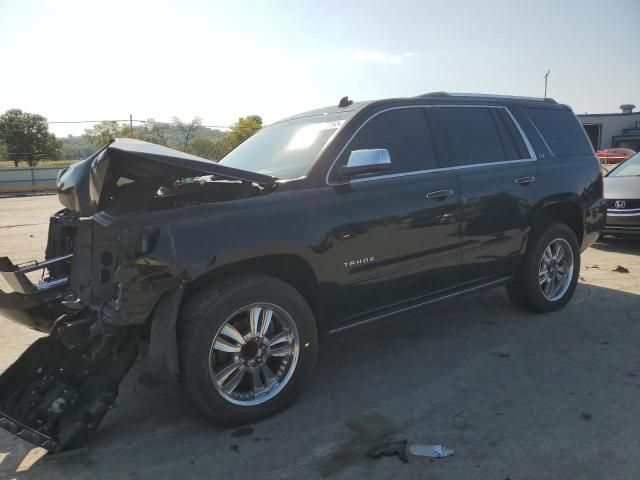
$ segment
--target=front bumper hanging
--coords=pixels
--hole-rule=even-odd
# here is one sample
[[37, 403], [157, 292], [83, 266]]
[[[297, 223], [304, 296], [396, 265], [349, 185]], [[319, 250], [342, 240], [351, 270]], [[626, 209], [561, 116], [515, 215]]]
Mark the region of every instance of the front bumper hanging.
[[80, 351], [69, 350], [55, 331], [52, 335], [39, 339], [27, 349], [25, 353], [0, 376], [0, 427], [52, 453], [84, 447], [89, 443], [104, 416], [112, 406], [118, 394], [118, 387], [137, 356], [137, 347], [133, 337], [118, 339], [108, 353], [98, 360], [89, 358]]
[[70, 264], [73, 254], [68, 254], [41, 262], [34, 261], [16, 265], [7, 257], [0, 257], [0, 272], [13, 291], [9, 292], [0, 291], [0, 314], [9, 319], [33, 329], [46, 333], [50, 332], [56, 319], [66, 312], [60, 302], [68, 292], [69, 282], [69, 277], [54, 278], [50, 277], [40, 282], [35, 284], [27, 277], [27, 273], [46, 269], [51, 270], [63, 264]]
[[[65, 272], [70, 272], [72, 253], [40, 262], [15, 265], [8, 257], [0, 257], [0, 272], [13, 291], [9, 292], [0, 291], [0, 315], [49, 335], [34, 342], [0, 377], [0, 427], [52, 453], [84, 447], [90, 441], [102, 419], [114, 403], [118, 393], [118, 387], [139, 352], [131, 329], [115, 329], [103, 323], [99, 312], [77, 305], [70, 309], [64, 307], [63, 301], [70, 292], [69, 279]], [[49, 272], [49, 276], [34, 284], [26, 275], [41, 269]]]

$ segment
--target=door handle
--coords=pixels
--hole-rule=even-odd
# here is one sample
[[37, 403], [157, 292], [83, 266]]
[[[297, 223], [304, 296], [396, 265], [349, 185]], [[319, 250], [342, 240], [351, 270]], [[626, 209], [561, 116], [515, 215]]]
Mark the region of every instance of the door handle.
[[445, 190], [439, 190], [430, 192], [426, 194], [426, 198], [428, 199], [441, 200], [447, 197], [452, 196], [456, 193], [453, 189], [447, 189]]
[[535, 177], [533, 176], [523, 176], [525, 177], [520, 177], [516, 178], [515, 183], [524, 186], [528, 185], [535, 181]]

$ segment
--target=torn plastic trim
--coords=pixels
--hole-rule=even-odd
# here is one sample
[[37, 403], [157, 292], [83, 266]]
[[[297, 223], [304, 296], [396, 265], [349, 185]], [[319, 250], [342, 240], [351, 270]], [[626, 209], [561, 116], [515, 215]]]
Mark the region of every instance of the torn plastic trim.
[[61, 303], [62, 298], [69, 292], [69, 277], [51, 278], [37, 284], [32, 283], [25, 274], [43, 268], [48, 268], [61, 263], [71, 261], [72, 255], [64, 255], [59, 257], [42, 262], [32, 262], [21, 265], [14, 265], [8, 257], [0, 257], [0, 272], [14, 292], [6, 292], [0, 289], [0, 314], [10, 320], [36, 330], [46, 333], [50, 332], [56, 319], [66, 312]]
[[69, 284], [69, 277], [50, 279], [34, 284], [30, 281], [26, 274], [34, 271], [50, 267], [60, 263], [69, 261], [73, 258], [73, 254], [68, 254], [62, 256], [43, 261], [43, 262], [34, 261], [23, 264], [14, 265], [8, 257], [0, 257], [0, 272], [10, 286], [14, 291], [25, 294], [31, 294], [45, 291]]
[[[37, 340], [0, 376], [0, 427], [52, 453], [80, 448], [90, 443], [102, 419], [113, 405], [118, 394], [118, 386], [132, 365], [138, 353], [134, 333], [131, 329], [102, 331], [104, 347], [95, 350], [91, 341], [82, 346], [70, 348], [64, 339], [68, 334], [57, 327], [51, 335]], [[91, 319], [82, 315], [55, 324], [73, 329], [73, 324]]]
[[58, 443], [52, 438], [13, 419], [7, 415], [0, 411], [0, 428], [1, 428], [38, 447], [43, 448], [51, 452], [56, 452], [59, 447]]

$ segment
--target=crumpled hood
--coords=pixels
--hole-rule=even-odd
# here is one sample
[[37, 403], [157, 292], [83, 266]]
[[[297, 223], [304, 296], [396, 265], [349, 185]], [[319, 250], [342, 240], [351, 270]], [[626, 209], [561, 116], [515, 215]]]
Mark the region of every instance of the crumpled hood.
[[105, 195], [114, 188], [118, 179], [122, 178], [137, 181], [149, 188], [158, 188], [172, 179], [203, 175], [214, 175], [218, 177], [266, 185], [273, 185], [277, 179], [270, 176], [228, 167], [203, 158], [151, 143], [133, 139], [122, 138], [113, 140], [107, 145], [84, 160], [60, 171], [57, 181], [58, 198], [62, 204], [82, 216], [89, 216], [99, 211]]

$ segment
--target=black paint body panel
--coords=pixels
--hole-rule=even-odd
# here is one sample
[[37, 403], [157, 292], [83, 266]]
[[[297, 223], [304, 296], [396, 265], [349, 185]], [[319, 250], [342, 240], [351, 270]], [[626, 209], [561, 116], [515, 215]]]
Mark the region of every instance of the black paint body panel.
[[[326, 332], [383, 312], [464, 289], [468, 286], [512, 275], [520, 264], [531, 229], [541, 211], [558, 204], [579, 211], [579, 236], [584, 250], [596, 239], [604, 226], [606, 206], [602, 197], [602, 181], [597, 160], [593, 154], [556, 157], [522, 108], [529, 105], [552, 109], [568, 109], [553, 102], [468, 97], [430, 96], [421, 98], [386, 100], [359, 104], [303, 178], [278, 183], [262, 194], [212, 203], [204, 203], [148, 212], [132, 213], [107, 208], [91, 216], [94, 264], [98, 255], [98, 240], [109, 249], [119, 248], [117, 262], [124, 265], [120, 272], [131, 283], [146, 281], [136, 292], [154, 292], [145, 298], [146, 305], [136, 306], [136, 316], [111, 318], [113, 324], [124, 325], [143, 322], [164, 293], [208, 278], [220, 271], [233, 271], [233, 266], [266, 258], [295, 262], [305, 267], [313, 278], [316, 312], [321, 332]], [[486, 106], [506, 108], [517, 122], [537, 157], [525, 161], [480, 165], [455, 170], [445, 136], [436, 142], [438, 168], [423, 172], [348, 182], [334, 176], [332, 167], [351, 139], [371, 116], [389, 109], [449, 106]], [[133, 246], [143, 231], [153, 231], [154, 247], [139, 258], [131, 254]], [[428, 199], [427, 192], [449, 190], [454, 193], [445, 199]], [[256, 181], [271, 178], [240, 171], [243, 180]], [[535, 177], [535, 182], [525, 185], [515, 183], [519, 177]], [[87, 298], [97, 301], [95, 290]], [[113, 292], [107, 286], [100, 292]]]

